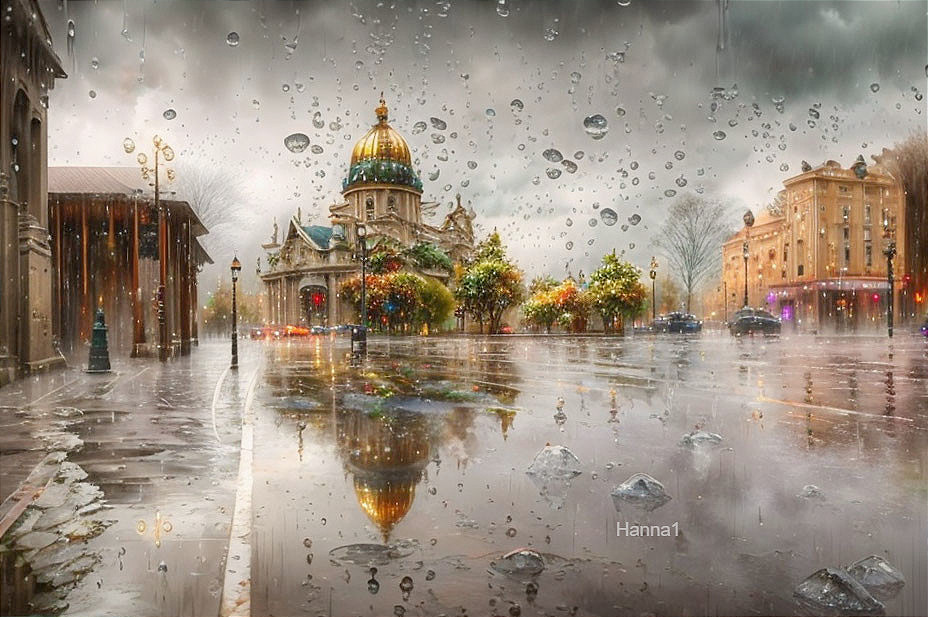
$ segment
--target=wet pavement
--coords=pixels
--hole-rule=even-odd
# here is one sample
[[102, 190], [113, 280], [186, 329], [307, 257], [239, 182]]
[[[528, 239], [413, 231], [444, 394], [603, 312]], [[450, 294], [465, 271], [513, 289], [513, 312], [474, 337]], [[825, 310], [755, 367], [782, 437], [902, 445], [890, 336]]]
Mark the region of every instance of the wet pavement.
[[[242, 342], [240, 371], [227, 371], [227, 344], [204, 343], [190, 356], [162, 366], [150, 360], [116, 362], [114, 374], [93, 377], [73, 370], [21, 382], [0, 392], [3, 420], [0, 453], [4, 497], [30, 473], [43, 494], [2, 539], [4, 614], [133, 615], [217, 615], [228, 571], [245, 572], [244, 561], [225, 564], [237, 488], [242, 415], [253, 382], [254, 449], [250, 603], [253, 615], [431, 615], [798, 614], [804, 611], [792, 594], [797, 585], [820, 568], [841, 568], [875, 554], [899, 569], [906, 582], [881, 598], [887, 614], [928, 615], [925, 556], [928, 440], [928, 342], [919, 338], [803, 337], [735, 340], [709, 333], [696, 337], [602, 337], [372, 338], [366, 363], [352, 362], [347, 339], [326, 337], [280, 342]], [[669, 537], [617, 537], [617, 523], [674, 526]]]
[[[887, 614], [926, 615], [926, 459], [928, 451], [928, 344], [919, 338], [797, 337], [736, 340], [707, 333], [699, 337], [631, 338], [512, 337], [440, 339], [373, 339], [365, 366], [352, 369], [344, 340], [268, 344], [264, 349], [266, 369], [256, 399], [252, 608], [259, 615], [593, 615], [638, 614], [732, 615], [802, 613], [792, 591], [819, 568], [847, 566], [869, 555], [880, 555], [904, 574], [906, 586], [884, 601]], [[547, 479], [525, 473], [545, 444], [567, 447], [577, 458], [579, 475], [550, 468]], [[610, 494], [635, 473], [646, 473], [667, 492], [654, 502]], [[617, 537], [617, 522], [677, 527], [670, 537]]]
[[[217, 615], [234, 495], [233, 483], [238, 462], [243, 373], [226, 373], [215, 401], [216, 384], [228, 365], [227, 345], [203, 345], [190, 356], [161, 365], [151, 359], [115, 361], [113, 374], [89, 375], [75, 369], [24, 380], [0, 393], [5, 413], [0, 450], [10, 483], [35, 460], [51, 457], [45, 464], [59, 474], [3, 539], [5, 562], [3, 614], [136, 615]], [[37, 507], [48, 495], [62, 497], [48, 509]], [[59, 465], [83, 481], [62, 480]], [[39, 534], [24, 532], [23, 524], [45, 529]], [[80, 534], [67, 527], [79, 522]], [[73, 502], [83, 510], [69, 510]], [[4, 481], [4, 493], [13, 491]]]

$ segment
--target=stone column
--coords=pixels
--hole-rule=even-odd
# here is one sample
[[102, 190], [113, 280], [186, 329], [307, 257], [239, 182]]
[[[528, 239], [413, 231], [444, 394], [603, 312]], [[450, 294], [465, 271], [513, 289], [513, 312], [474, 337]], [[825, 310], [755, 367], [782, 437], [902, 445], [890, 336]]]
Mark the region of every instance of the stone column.
[[327, 291], [326, 305], [327, 311], [327, 326], [333, 326], [338, 325], [338, 300], [337, 296], [338, 278], [335, 273], [326, 275]]

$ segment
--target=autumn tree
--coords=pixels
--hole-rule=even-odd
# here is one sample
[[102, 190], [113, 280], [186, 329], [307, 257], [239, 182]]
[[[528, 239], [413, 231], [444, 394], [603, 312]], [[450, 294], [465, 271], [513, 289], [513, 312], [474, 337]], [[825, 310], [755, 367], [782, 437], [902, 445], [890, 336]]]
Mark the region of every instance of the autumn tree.
[[619, 260], [614, 253], [603, 255], [602, 265], [591, 274], [588, 290], [592, 308], [600, 314], [606, 333], [614, 331], [617, 319], [632, 318], [643, 310], [645, 305], [646, 291], [640, 280], [641, 271], [630, 263]]
[[523, 296], [522, 274], [518, 269], [507, 257], [499, 235], [495, 231], [476, 247], [474, 256], [464, 264], [455, 292], [455, 296], [463, 309], [479, 322], [481, 334], [485, 322], [491, 334], [499, 332], [502, 316], [505, 310], [518, 304]]

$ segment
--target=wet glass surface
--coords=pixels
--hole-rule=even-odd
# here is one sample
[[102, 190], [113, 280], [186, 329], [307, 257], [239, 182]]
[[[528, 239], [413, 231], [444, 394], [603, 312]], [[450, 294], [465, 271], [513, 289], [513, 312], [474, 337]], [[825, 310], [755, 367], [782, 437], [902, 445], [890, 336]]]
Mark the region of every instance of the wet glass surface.
[[[795, 337], [736, 340], [707, 334], [702, 337], [373, 339], [366, 365], [351, 368], [346, 341], [321, 336], [311, 342], [275, 343], [249, 350], [263, 354], [263, 374], [256, 401], [252, 607], [255, 614], [639, 614], [793, 614], [801, 611], [792, 596], [795, 585], [820, 568], [845, 566], [874, 553], [901, 569], [907, 585], [886, 604], [887, 614], [925, 615], [926, 452], [928, 448], [928, 346], [917, 338]], [[565, 446], [579, 458], [581, 474], [563, 483], [540, 487], [525, 471], [546, 444]], [[615, 505], [611, 491], [639, 471], [660, 482], [671, 499], [651, 510]], [[616, 522], [679, 526], [677, 537], [617, 537]], [[503, 556], [523, 546], [533, 551]], [[719, 443], [696, 430], [721, 436]]]

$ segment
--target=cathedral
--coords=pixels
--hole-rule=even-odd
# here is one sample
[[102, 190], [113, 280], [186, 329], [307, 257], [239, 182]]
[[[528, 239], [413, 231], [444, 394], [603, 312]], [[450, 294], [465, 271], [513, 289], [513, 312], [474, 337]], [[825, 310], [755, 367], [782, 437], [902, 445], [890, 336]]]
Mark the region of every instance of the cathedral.
[[[260, 273], [267, 293], [267, 323], [279, 325], [334, 325], [359, 321], [355, 309], [339, 299], [338, 290], [341, 283], [360, 274], [361, 264], [358, 258], [358, 225], [366, 227], [368, 252], [382, 242], [408, 248], [421, 244], [433, 244], [456, 262], [470, 256], [474, 247], [473, 213], [462, 207], [459, 194], [455, 205], [438, 227], [424, 222], [423, 218], [435, 212], [439, 206], [438, 202], [422, 202], [423, 185], [412, 164], [410, 149], [404, 138], [389, 125], [386, 103], [382, 98], [376, 110], [377, 122], [354, 146], [347, 175], [342, 184], [342, 201], [329, 207], [330, 225], [304, 225], [299, 211], [290, 220], [280, 241], [276, 221], [271, 241], [261, 246], [267, 251], [267, 268]], [[418, 271], [423, 274], [447, 281], [449, 274], [443, 271]]]

